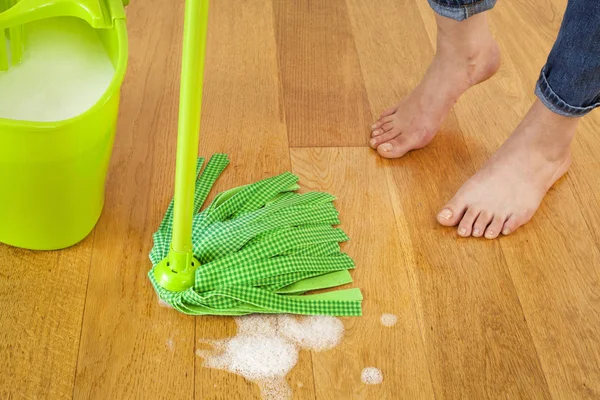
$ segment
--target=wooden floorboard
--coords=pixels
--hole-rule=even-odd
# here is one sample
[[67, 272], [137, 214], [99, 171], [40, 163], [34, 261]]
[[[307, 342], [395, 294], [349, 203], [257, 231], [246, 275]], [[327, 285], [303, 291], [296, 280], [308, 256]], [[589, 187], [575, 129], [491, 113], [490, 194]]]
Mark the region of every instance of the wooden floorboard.
[[[237, 4], [234, 14], [228, 4], [212, 3], [207, 52], [206, 78], [201, 135], [200, 154], [210, 157], [213, 153], [226, 153], [232, 162], [215, 186], [214, 193], [269, 177], [291, 169], [286, 124], [286, 117], [281, 90], [274, 30], [274, 14], [272, 4], [261, 0], [253, 0]], [[222, 371], [204, 368], [201, 358], [196, 359], [195, 399], [230, 399], [261, 398], [258, 386], [238, 376]], [[231, 318], [219, 317], [197, 317], [196, 322], [196, 345], [199, 349], [200, 341], [232, 336], [235, 332], [235, 323]], [[313, 370], [309, 352], [299, 358], [297, 366], [288, 376], [289, 385], [294, 388], [297, 399], [315, 399], [314, 386], [312, 382]], [[297, 388], [297, 382], [302, 382], [302, 388]]]
[[[503, 241], [503, 248], [553, 397], [558, 398], [581, 398], [592, 399], [600, 396], [600, 338], [594, 333], [600, 325], [600, 316], [598, 312], [600, 287], [600, 262], [597, 244], [598, 224], [594, 217], [600, 204], [596, 189], [591, 189], [589, 182], [597, 182], [598, 153], [593, 157], [594, 150], [600, 150], [597, 138], [598, 114], [594, 113], [583, 121], [574, 141], [574, 163], [568, 174], [551, 189], [531, 224], [509, 241]], [[552, 45], [560, 25], [566, 2], [561, 0], [549, 1], [543, 12], [532, 4], [505, 4], [505, 10], [499, 9], [494, 18], [499, 41], [504, 42], [506, 47], [519, 45], [519, 51], [511, 52], [511, 60], [506, 66], [506, 79], [518, 82], [521, 75], [521, 91], [532, 87]], [[517, 116], [498, 120], [498, 126], [506, 128], [519, 122]], [[531, 102], [534, 97], [531, 88], [524, 97]], [[503, 102], [497, 105], [503, 109]]]
[[148, 254], [152, 245], [152, 237], [171, 198], [178, 99], [177, 78], [180, 62], [182, 3], [151, 2], [134, 4], [129, 8], [130, 68], [123, 90], [121, 115], [109, 177], [105, 210], [96, 230], [74, 392], [74, 399], [192, 398], [194, 387], [194, 321], [160, 306], [146, 275], [149, 268]]
[[[551, 189], [532, 221], [510, 237], [499, 241], [512, 278], [548, 384], [554, 398], [593, 398], [600, 395], [600, 352], [600, 340], [592, 332], [600, 326], [600, 319], [597, 310], [600, 287], [600, 264], [597, 245], [599, 193], [596, 185], [598, 168], [597, 155], [600, 148], [597, 138], [598, 114], [593, 113], [583, 121], [574, 142], [574, 163], [568, 174]], [[536, 3], [508, 3], [499, 5], [490, 15], [492, 30], [501, 47], [504, 58], [501, 68], [496, 76], [471, 90], [453, 108], [475, 166], [482, 165], [520, 122], [535, 98], [533, 88], [560, 26], [566, 2], [559, 0], [547, 1], [543, 10]], [[435, 26], [431, 13], [424, 9], [423, 18], [429, 31], [433, 31]]]
[[[319, 399], [390, 399], [394, 398], [421, 399], [434, 398], [420, 328], [415, 311], [415, 293], [409, 281], [407, 269], [411, 267], [404, 260], [411, 259], [414, 248], [409, 238], [401, 237], [395, 225], [393, 205], [388, 190], [384, 164], [368, 149], [292, 149], [293, 172], [300, 176], [300, 183], [307, 190], [325, 191], [337, 196], [336, 205], [340, 211], [341, 227], [351, 238], [342, 248], [355, 260], [357, 268], [353, 273], [354, 287], [360, 287], [364, 294], [364, 315], [361, 319], [345, 318], [346, 333], [342, 345], [331, 351], [313, 354], [316, 390]], [[384, 371], [386, 385], [364, 386], [359, 379], [362, 369], [371, 366]], [[380, 323], [381, 314], [396, 314], [399, 323], [392, 327], [385, 327]]]
[[600, 130], [600, 114], [596, 112], [587, 116], [582, 122], [573, 147], [574, 163], [569, 173], [567, 181], [570, 186], [573, 193], [577, 200], [577, 206], [583, 217], [584, 222], [587, 226], [598, 248], [600, 248], [600, 186], [598, 183], [598, 172], [600, 169], [600, 142], [597, 137]]
[[366, 146], [369, 140], [365, 135], [365, 129], [373, 123], [370, 115], [345, 0], [303, 1], [273, 0], [275, 29], [282, 86], [290, 143], [291, 147], [350, 146]]
[[[299, 175], [304, 190], [322, 190], [335, 194], [343, 228], [352, 239], [342, 247], [357, 263], [352, 286], [361, 288], [365, 297], [363, 318], [343, 318], [345, 338], [337, 348], [322, 353], [301, 351], [299, 361], [287, 378], [296, 399], [596, 399], [600, 397], [600, 116], [597, 110], [583, 120], [573, 144], [574, 163], [568, 174], [552, 188], [533, 220], [513, 235], [496, 241], [459, 239], [453, 229], [439, 227], [434, 214], [493, 153], [518, 124], [534, 100], [534, 86], [560, 25], [567, 0], [501, 1], [489, 15], [491, 29], [502, 50], [503, 63], [496, 76], [467, 92], [454, 107], [436, 138], [427, 148], [393, 161], [383, 160], [367, 146], [369, 127], [375, 117], [416, 87], [434, 53], [436, 32], [434, 14], [424, 0], [345, 0], [315, 1], [251, 0], [211, 2], [200, 152], [205, 158], [217, 152], [229, 154], [231, 163], [211, 194], [290, 170]], [[60, 252], [34, 252], [0, 246], [0, 398], [13, 399], [259, 399], [259, 387], [235, 374], [204, 368], [196, 353], [201, 340], [231, 337], [236, 331], [234, 320], [222, 317], [188, 317], [160, 306], [147, 277], [152, 237], [172, 196], [178, 112], [183, 0], [149, 0], [128, 6], [130, 61], [123, 92], [118, 132], [108, 179], [105, 211], [94, 232], [79, 245]], [[370, 386], [361, 383], [360, 370], [371, 365], [383, 370], [383, 384]], [[383, 312], [398, 315], [398, 324], [390, 328], [380, 325]]]
[[20, 398], [42, 398], [65, 399], [71, 398], [79, 348], [82, 321], [92, 250], [94, 239], [93, 234], [76, 247], [60, 252], [32, 252], [0, 245], [0, 361], [0, 399]]

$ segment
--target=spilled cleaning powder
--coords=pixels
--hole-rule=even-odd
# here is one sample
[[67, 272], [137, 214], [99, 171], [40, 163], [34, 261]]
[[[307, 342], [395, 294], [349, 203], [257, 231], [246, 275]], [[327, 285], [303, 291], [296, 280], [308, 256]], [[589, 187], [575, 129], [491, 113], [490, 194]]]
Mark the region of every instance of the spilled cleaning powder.
[[363, 370], [361, 374], [361, 379], [363, 383], [370, 385], [381, 384], [383, 380], [383, 376], [382, 372], [378, 369], [374, 367], [370, 367], [363, 369]]
[[221, 340], [201, 341], [204, 345], [212, 345], [212, 350], [197, 350], [197, 354], [204, 359], [204, 366], [232, 372], [258, 384], [265, 400], [288, 400], [294, 395], [285, 377], [297, 363], [300, 349], [323, 351], [337, 346], [343, 338], [344, 326], [339, 319], [332, 317], [298, 317], [287, 315], [274, 316], [252, 315], [235, 318], [238, 329], [236, 337]]
[[299, 320], [291, 316], [281, 316], [279, 322], [279, 332], [288, 339], [298, 344], [300, 347], [316, 351], [322, 351], [330, 349], [336, 346], [343, 335], [344, 329], [344, 325], [339, 319], [332, 317], [322, 317], [312, 316]]
[[174, 351], [174, 347], [175, 345], [173, 339], [169, 338], [166, 343], [168, 348], [172, 352]]
[[387, 327], [391, 327], [395, 325], [397, 322], [397, 316], [393, 314], [383, 314], [380, 319], [381, 324]]
[[0, 72], [0, 118], [41, 122], [58, 121], [74, 117], [86, 111], [94, 105], [108, 89], [115, 72], [114, 68], [108, 55], [95, 31], [84, 21], [74, 18], [52, 18], [25, 25], [25, 53], [21, 65], [15, 66], [4, 72]]
[[166, 308], [174, 309], [173, 308], [170, 304], [167, 303], [163, 300], [159, 298], [158, 301], [159, 306]]

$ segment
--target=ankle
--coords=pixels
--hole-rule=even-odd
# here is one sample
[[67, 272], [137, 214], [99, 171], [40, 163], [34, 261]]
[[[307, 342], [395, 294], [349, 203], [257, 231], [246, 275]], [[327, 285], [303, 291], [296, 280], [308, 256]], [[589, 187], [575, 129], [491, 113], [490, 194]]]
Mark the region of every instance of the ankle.
[[449, 51], [454, 53], [458, 52], [461, 57], [476, 57], [488, 41], [493, 40], [490, 32], [489, 27], [485, 13], [474, 16], [466, 20], [460, 22], [444, 17], [436, 16], [437, 28], [437, 45], [438, 51]]
[[523, 121], [523, 133], [528, 139], [539, 151], [547, 161], [556, 162], [561, 162], [570, 157], [571, 144], [581, 117], [574, 118], [566, 117], [556, 114], [543, 105], [538, 99], [533, 104]]
[[468, 86], [473, 86], [493, 76], [500, 67], [500, 51], [498, 46], [491, 34], [484, 13], [463, 21], [459, 22], [443, 17], [438, 17], [438, 30], [436, 52], [436, 59], [448, 69], [455, 71], [464, 75]]

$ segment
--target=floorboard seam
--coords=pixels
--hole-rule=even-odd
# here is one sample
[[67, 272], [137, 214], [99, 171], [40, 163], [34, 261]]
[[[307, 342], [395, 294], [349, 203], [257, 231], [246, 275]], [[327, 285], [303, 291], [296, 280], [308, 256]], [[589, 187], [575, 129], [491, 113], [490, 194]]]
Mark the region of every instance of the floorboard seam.
[[83, 330], [85, 318], [85, 312], [87, 304], [89, 285], [91, 272], [92, 270], [93, 256], [95, 248], [96, 233], [97, 229], [94, 229], [93, 232], [92, 243], [92, 247], [90, 253], [90, 260], [88, 264], [88, 271], [86, 285], [84, 301], [81, 318], [80, 330], [77, 351], [74, 373], [73, 379], [72, 398], [75, 398], [76, 382], [77, 375], [79, 362], [79, 358], [81, 349], [81, 343], [83, 334]]

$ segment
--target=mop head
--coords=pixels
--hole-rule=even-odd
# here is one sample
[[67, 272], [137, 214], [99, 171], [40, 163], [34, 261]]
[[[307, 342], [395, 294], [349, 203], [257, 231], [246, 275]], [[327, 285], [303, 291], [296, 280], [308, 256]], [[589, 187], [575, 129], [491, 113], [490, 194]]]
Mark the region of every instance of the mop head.
[[333, 204], [335, 198], [329, 194], [317, 192], [298, 194], [298, 177], [289, 172], [219, 194], [207, 208], [199, 212], [215, 182], [229, 163], [226, 155], [218, 154], [213, 156], [202, 173], [203, 158], [198, 160], [194, 207], [193, 232], [193, 253], [201, 265], [195, 270], [195, 283], [193, 287], [181, 292], [168, 291], [158, 284], [152, 271], [169, 253], [172, 234], [173, 200], [158, 230], [153, 236], [154, 244], [150, 257], [153, 267], [148, 275], [160, 299], [180, 312], [193, 315], [242, 315], [256, 313], [281, 313], [311, 315], [361, 316], [362, 295], [359, 289], [347, 289], [315, 294], [306, 294], [312, 291], [340, 286], [353, 281], [348, 271], [355, 267], [353, 260], [341, 251], [339, 244], [349, 239], [343, 231], [333, 227], [339, 224], [339, 214]]

